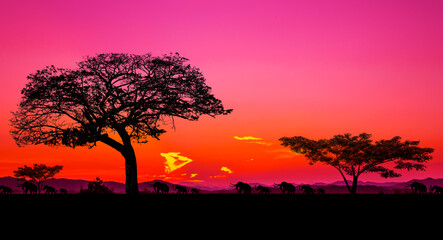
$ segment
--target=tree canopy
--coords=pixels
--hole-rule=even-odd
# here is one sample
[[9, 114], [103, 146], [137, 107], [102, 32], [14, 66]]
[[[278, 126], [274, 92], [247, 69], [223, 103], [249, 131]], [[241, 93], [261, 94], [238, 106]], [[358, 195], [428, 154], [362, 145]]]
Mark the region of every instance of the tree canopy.
[[[19, 110], [13, 113], [11, 134], [19, 145], [30, 144], [44, 144], [52, 146], [63, 145], [70, 147], [85, 146], [92, 147], [99, 141], [115, 145], [106, 133], [114, 131], [121, 135], [127, 135], [126, 138], [140, 142], [146, 142], [148, 136], [158, 139], [161, 134], [166, 132], [161, 126], [173, 117], [177, 117], [189, 120], [198, 120], [200, 116], [205, 114], [211, 116], [231, 113], [231, 109], [225, 110], [220, 100], [215, 98], [211, 93], [211, 88], [205, 84], [205, 79], [199, 69], [186, 63], [188, 59], [181, 57], [178, 53], [156, 57], [149, 54], [142, 55], [110, 53], [89, 57], [78, 63], [78, 69], [66, 69], [50, 66], [46, 68], [28, 76], [29, 82], [22, 91], [23, 98], [19, 105]], [[124, 130], [128, 134], [122, 134]]]
[[[376, 173], [385, 178], [398, 177], [402, 175], [396, 170], [404, 169], [409, 170], [425, 170], [425, 163], [432, 159], [431, 153], [435, 150], [431, 148], [419, 147], [419, 141], [401, 141], [401, 137], [397, 136], [387, 140], [380, 140], [375, 142], [371, 139], [372, 134], [362, 133], [355, 137], [348, 133], [341, 135], [336, 135], [330, 139], [311, 140], [301, 136], [289, 137], [283, 137], [279, 139], [282, 145], [289, 148], [293, 151], [300, 154], [304, 154], [311, 164], [319, 162], [332, 166], [339, 171], [351, 193], [356, 193], [358, 178], [363, 173]], [[352, 186], [350, 186], [345, 176], [345, 173], [353, 178]], [[392, 167], [384, 163], [393, 163]]]
[[[130, 184], [132, 192], [136, 192], [136, 179], [135, 156], [131, 142], [146, 143], [149, 137], [159, 139], [160, 135], [166, 132], [164, 126], [170, 123], [174, 124], [174, 117], [195, 121], [202, 115], [216, 116], [229, 114], [233, 109], [224, 109], [221, 101], [211, 93], [211, 88], [205, 84], [205, 78], [199, 69], [187, 63], [188, 59], [181, 57], [178, 53], [165, 55], [158, 57], [149, 53], [142, 55], [118, 53], [106, 53], [87, 58], [77, 64], [77, 69], [67, 69], [50, 66], [28, 76], [29, 82], [22, 91], [22, 98], [17, 111], [13, 113], [11, 134], [19, 146], [30, 144], [43, 144], [51, 146], [66, 146], [74, 148], [78, 146], [94, 147], [97, 142], [103, 142], [120, 152], [126, 160], [127, 191]], [[132, 176], [130, 181], [128, 175]]]

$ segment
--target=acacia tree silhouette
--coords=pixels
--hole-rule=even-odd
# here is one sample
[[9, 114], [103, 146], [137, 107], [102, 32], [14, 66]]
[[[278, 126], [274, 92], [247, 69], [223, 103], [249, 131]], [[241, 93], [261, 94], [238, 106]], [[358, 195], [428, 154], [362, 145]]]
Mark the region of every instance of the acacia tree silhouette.
[[53, 178], [55, 174], [59, 173], [63, 168], [63, 166], [59, 165], [52, 166], [48, 166], [44, 164], [34, 164], [32, 168], [26, 165], [22, 166], [24, 167], [19, 167], [17, 170], [13, 171], [15, 177], [22, 178], [20, 179], [26, 180], [28, 177], [33, 183], [34, 181], [37, 185], [38, 192], [40, 195], [42, 188], [43, 183], [46, 179], [50, 178]]
[[77, 64], [78, 69], [66, 69], [50, 66], [28, 76], [29, 82], [22, 91], [22, 98], [17, 111], [13, 113], [11, 134], [19, 146], [30, 144], [43, 144], [51, 146], [66, 146], [74, 148], [78, 146], [94, 147], [100, 141], [119, 151], [125, 160], [126, 180], [126, 194], [138, 194], [136, 158], [132, 142], [146, 143], [149, 136], [158, 140], [160, 135], [166, 132], [161, 126], [171, 123], [177, 117], [193, 121], [198, 120], [201, 115], [208, 115], [212, 117], [229, 114], [233, 109], [224, 109], [222, 102], [211, 94], [211, 88], [205, 84], [205, 79], [199, 69], [188, 64], [188, 60], [177, 53], [156, 57], [149, 53], [143, 55], [106, 53], [87, 58]]
[[[385, 178], [402, 176], [390, 168], [380, 165], [391, 162], [395, 164], [393, 168], [397, 169], [418, 170], [425, 170], [424, 163], [432, 159], [431, 153], [435, 150], [431, 148], [425, 148], [419, 147], [419, 141], [411, 141], [407, 140], [402, 142], [399, 136], [394, 137], [388, 140], [380, 140], [373, 143], [371, 134], [362, 133], [357, 136], [353, 136], [348, 133], [341, 135], [336, 135], [330, 139], [311, 140], [301, 136], [289, 137], [283, 137], [279, 139], [284, 147], [288, 147], [294, 152], [305, 155], [311, 165], [317, 162], [321, 162], [337, 169], [343, 178], [350, 193], [355, 194], [357, 189], [358, 179], [361, 174], [371, 172], [378, 173]], [[352, 178], [352, 186], [350, 186], [344, 174], [349, 174]]]

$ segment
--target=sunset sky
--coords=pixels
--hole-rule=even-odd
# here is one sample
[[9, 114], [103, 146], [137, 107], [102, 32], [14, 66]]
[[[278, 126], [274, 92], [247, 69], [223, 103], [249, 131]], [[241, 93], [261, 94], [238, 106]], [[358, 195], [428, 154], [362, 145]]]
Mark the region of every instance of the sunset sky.
[[[221, 185], [237, 181], [271, 183], [285, 181], [299, 183], [332, 182], [343, 179], [334, 168], [317, 164], [311, 167], [302, 155], [296, 155], [279, 144], [279, 137], [302, 136], [315, 139], [329, 138], [336, 134], [365, 132], [373, 134], [374, 140], [390, 138], [398, 135], [405, 139], [421, 141], [421, 146], [435, 148], [434, 159], [428, 163], [426, 172], [402, 171], [403, 177], [391, 179], [387, 181], [406, 181], [415, 178], [443, 178], [443, 1], [376, 0], [372, 1], [339, 0], [335, 1], [260, 0], [248, 1], [232, 0], [146, 1], [78, 0], [72, 1], [42, 0], [38, 1], [2, 0], [0, 4], [0, 176], [11, 176], [19, 166], [41, 163], [49, 165], [63, 165], [64, 169], [55, 177], [92, 180], [99, 176], [102, 180], [125, 182], [124, 159], [118, 152], [101, 143], [93, 149], [38, 146], [17, 147], [9, 133], [9, 121], [21, 98], [20, 92], [27, 82], [26, 76], [49, 65], [71, 69], [86, 56], [109, 52], [143, 54], [151, 51], [155, 56], [177, 51], [202, 71], [215, 96], [223, 101], [225, 107], [235, 109], [231, 114], [214, 118], [205, 116], [194, 122], [176, 119], [174, 128], [166, 126], [167, 133], [142, 145], [135, 143], [138, 165], [138, 182], [159, 179], [174, 182], [195, 182], [200, 184]], [[360, 177], [362, 181], [386, 181], [376, 174], [367, 174]]]

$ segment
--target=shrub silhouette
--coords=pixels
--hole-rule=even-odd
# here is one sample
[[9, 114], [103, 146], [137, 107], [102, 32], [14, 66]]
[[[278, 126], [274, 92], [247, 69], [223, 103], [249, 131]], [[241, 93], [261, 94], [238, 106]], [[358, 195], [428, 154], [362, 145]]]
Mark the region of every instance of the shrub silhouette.
[[114, 192], [103, 184], [103, 182], [98, 176], [95, 181], [92, 181], [88, 182], [88, 188], [86, 189], [82, 189], [81, 188], [80, 193], [85, 194], [113, 194]]

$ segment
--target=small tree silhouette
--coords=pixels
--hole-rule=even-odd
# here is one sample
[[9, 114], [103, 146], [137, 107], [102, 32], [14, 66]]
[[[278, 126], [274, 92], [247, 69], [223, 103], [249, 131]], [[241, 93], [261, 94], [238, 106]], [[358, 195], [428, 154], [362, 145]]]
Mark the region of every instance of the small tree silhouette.
[[38, 193], [40, 194], [43, 183], [46, 179], [54, 177], [54, 175], [60, 172], [63, 168], [63, 166], [57, 165], [51, 167], [44, 164], [35, 164], [33, 165], [35, 166], [31, 167], [24, 165], [23, 167], [19, 167], [18, 170], [12, 171], [14, 172], [14, 176], [20, 178], [24, 180], [29, 180], [36, 183], [38, 188]]
[[229, 114], [233, 109], [225, 110], [220, 100], [211, 95], [211, 88], [205, 84], [205, 79], [199, 69], [186, 63], [188, 59], [181, 57], [178, 53], [155, 57], [148, 53], [144, 55], [107, 53], [88, 58], [78, 63], [78, 69], [64, 69], [51, 66], [28, 76], [29, 82], [22, 91], [22, 98], [17, 111], [13, 113], [11, 134], [19, 146], [29, 144], [43, 144], [51, 146], [66, 146], [74, 148], [78, 146], [94, 147], [100, 141], [118, 151], [125, 158], [126, 186], [126, 194], [138, 194], [136, 156], [131, 142], [146, 143], [149, 136], [158, 139], [160, 135], [167, 132], [161, 127], [169, 122], [174, 123], [174, 117], [195, 121], [202, 115], [216, 116]]
[[[403, 142], [399, 136], [394, 137], [388, 140], [382, 140], [374, 142], [371, 140], [372, 134], [363, 133], [357, 136], [353, 136], [349, 134], [337, 135], [330, 139], [311, 140], [300, 136], [290, 137], [283, 137], [279, 139], [284, 147], [288, 147], [293, 151], [300, 154], [304, 154], [311, 164], [319, 162], [329, 165], [337, 169], [343, 178], [350, 193], [355, 194], [357, 189], [358, 179], [361, 174], [369, 172], [379, 173], [383, 178], [396, 177], [402, 176], [393, 169], [390, 169], [386, 166], [380, 165], [391, 162], [395, 164], [393, 168], [397, 169], [416, 170], [425, 170], [424, 163], [432, 159], [431, 153], [435, 150], [431, 148], [423, 148], [419, 147], [419, 141], [411, 141], [407, 140]], [[351, 186], [346, 178], [345, 174], [352, 176], [352, 184]]]

